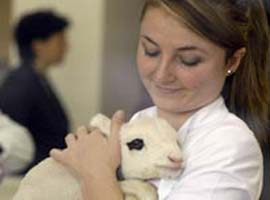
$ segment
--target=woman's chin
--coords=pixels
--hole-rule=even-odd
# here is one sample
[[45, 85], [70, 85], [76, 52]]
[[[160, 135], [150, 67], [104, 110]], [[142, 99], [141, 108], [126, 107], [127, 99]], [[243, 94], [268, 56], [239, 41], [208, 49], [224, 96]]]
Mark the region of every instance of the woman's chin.
[[185, 112], [183, 111], [187, 110], [186, 106], [185, 106], [178, 102], [175, 102], [175, 100], [169, 99], [154, 99], [153, 97], [153, 101], [156, 107], [160, 110], [172, 113], [181, 111]]

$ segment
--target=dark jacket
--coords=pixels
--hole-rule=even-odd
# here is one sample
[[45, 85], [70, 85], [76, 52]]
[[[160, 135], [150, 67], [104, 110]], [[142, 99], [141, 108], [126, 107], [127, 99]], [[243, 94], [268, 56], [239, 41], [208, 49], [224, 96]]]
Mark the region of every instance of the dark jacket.
[[31, 66], [22, 65], [22, 66], [9, 73], [9, 75], [0, 88], [0, 109], [14, 120], [27, 128], [32, 134], [36, 147], [36, 154], [33, 162], [30, 167], [31, 167], [48, 156], [51, 148], [64, 148], [65, 146], [64, 138], [68, 131], [69, 126], [67, 117], [55, 93], [46, 78], [37, 74]]

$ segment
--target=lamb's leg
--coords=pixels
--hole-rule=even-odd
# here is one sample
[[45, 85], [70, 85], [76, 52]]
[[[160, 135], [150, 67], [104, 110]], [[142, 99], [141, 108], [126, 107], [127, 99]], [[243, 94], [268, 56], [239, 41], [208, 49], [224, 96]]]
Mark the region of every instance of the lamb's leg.
[[125, 181], [121, 181], [120, 184], [122, 190], [125, 195], [125, 200], [158, 200], [158, 196], [157, 193], [156, 188], [152, 185], [150, 183], [139, 180], [123, 180]]
[[96, 114], [90, 121], [90, 127], [95, 128], [101, 129], [99, 130], [104, 134], [106, 135], [104, 136], [108, 136], [110, 132], [110, 126], [111, 120], [109, 118], [102, 114]]

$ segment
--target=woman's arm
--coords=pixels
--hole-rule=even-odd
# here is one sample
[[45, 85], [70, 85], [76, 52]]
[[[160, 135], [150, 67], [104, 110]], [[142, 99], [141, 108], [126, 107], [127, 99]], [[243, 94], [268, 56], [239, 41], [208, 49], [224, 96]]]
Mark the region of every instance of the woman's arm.
[[55, 149], [51, 150], [51, 156], [58, 161], [70, 168], [81, 181], [81, 187], [84, 200], [105, 200], [103, 199], [119, 200], [124, 199], [116, 177], [116, 170], [120, 163], [121, 158], [120, 154], [119, 133], [120, 128], [124, 120], [124, 115], [123, 111], [119, 111], [114, 114], [112, 119], [110, 136], [106, 139], [103, 136], [99, 130], [95, 130], [88, 135], [87, 128], [83, 127], [79, 128], [75, 134], [69, 134], [66, 138], [67, 148], [63, 150]]
[[85, 200], [102, 200], [106, 199], [115, 200], [121, 200], [123, 199], [123, 195], [114, 173], [110, 173], [108, 170], [108, 174], [106, 171], [102, 176], [96, 177], [90, 177], [84, 176], [86, 177], [82, 179], [81, 186], [83, 198]]

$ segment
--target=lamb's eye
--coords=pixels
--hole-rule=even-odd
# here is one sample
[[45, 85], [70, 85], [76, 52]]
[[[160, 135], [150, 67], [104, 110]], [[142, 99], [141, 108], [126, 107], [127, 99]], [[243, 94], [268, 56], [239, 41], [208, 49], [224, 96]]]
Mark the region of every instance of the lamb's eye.
[[133, 149], [137, 150], [141, 150], [144, 146], [144, 141], [141, 139], [136, 139], [132, 140], [132, 141], [127, 143], [127, 145], [129, 149], [129, 150], [133, 150]]

